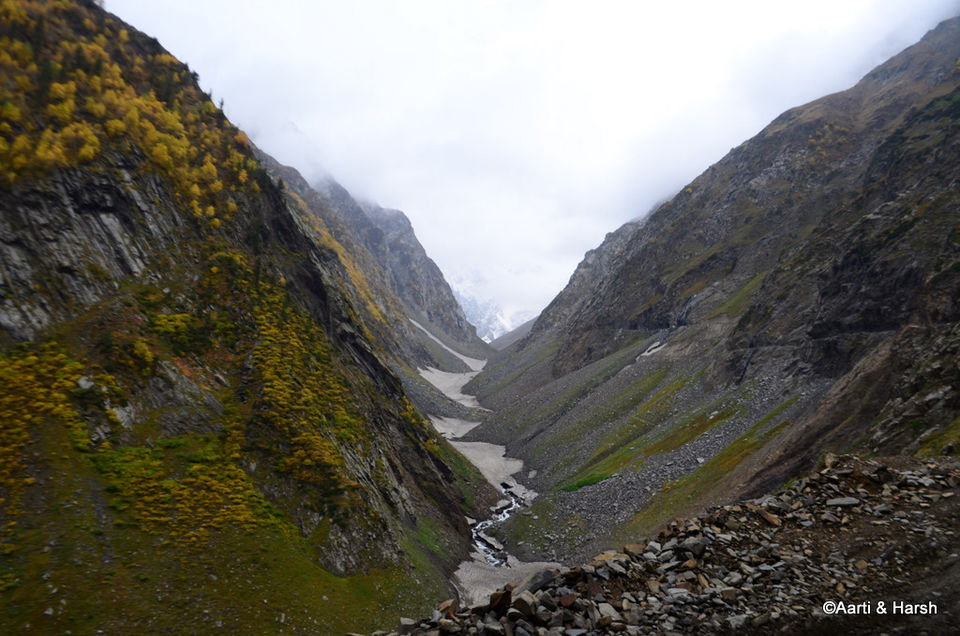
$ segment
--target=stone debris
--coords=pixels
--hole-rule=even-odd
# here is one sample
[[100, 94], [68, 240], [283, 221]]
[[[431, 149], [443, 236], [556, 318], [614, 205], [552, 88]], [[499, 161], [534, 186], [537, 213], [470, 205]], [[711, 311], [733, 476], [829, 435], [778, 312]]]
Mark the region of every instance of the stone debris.
[[[537, 636], [587, 636], [603, 634], [776, 633], [820, 633], [844, 618], [822, 614], [823, 601], [872, 602], [904, 588], [920, 561], [958, 562], [958, 507], [951, 498], [960, 482], [960, 463], [950, 457], [913, 463], [912, 469], [899, 469], [876, 460], [831, 455], [828, 467], [799, 479], [776, 494], [735, 504], [713, 507], [696, 519], [673, 521], [655, 537], [597, 555], [590, 563], [570, 568], [546, 570], [493, 592], [486, 604], [460, 608], [454, 600], [443, 602], [430, 620], [402, 620], [397, 632], [375, 632], [375, 636], [439, 636], [443, 634]], [[864, 623], [839, 622], [845, 631], [870, 630], [895, 624], [896, 616], [863, 616]], [[944, 624], [960, 624], [960, 616], [950, 616], [951, 604], [943, 601]], [[930, 600], [941, 595], [927, 588]]]

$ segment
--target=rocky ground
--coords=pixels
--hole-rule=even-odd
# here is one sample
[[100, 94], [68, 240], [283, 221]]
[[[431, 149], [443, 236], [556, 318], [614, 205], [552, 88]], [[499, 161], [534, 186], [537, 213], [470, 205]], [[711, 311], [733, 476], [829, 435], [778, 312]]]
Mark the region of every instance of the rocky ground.
[[838, 633], [939, 634], [956, 633], [960, 620], [960, 497], [955, 496], [960, 480], [960, 460], [953, 458], [918, 459], [903, 457], [876, 459], [828, 455], [822, 469], [798, 480], [775, 495], [710, 509], [698, 518], [676, 520], [651, 539], [598, 555], [591, 563], [577, 567], [542, 571], [517, 584], [509, 584], [490, 595], [488, 603], [460, 609], [454, 600], [443, 602], [431, 617], [420, 620], [401, 619], [398, 630], [375, 634], [551, 636], [578, 636], [619, 633]]

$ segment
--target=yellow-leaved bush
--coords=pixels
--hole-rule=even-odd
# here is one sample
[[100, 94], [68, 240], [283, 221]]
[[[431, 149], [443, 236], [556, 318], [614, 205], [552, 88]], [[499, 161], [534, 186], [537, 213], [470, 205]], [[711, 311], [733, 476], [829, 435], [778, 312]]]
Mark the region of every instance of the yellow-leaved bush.
[[[233, 195], [251, 186], [250, 173], [259, 169], [246, 136], [232, 127], [219, 110], [195, 84], [195, 74], [157, 46], [133, 47], [130, 34], [109, 14], [73, 3], [52, 3], [27, 0], [1, 0], [0, 5], [0, 186], [9, 186], [61, 169], [93, 162], [110, 146], [137, 147], [148, 162], [147, 167], [162, 173], [172, 181], [181, 208], [208, 219], [207, 225], [216, 229], [238, 209]], [[68, 25], [79, 22], [92, 25], [86, 38]], [[144, 48], [157, 51], [144, 55]]]
[[9, 537], [22, 511], [21, 504], [25, 488], [33, 482], [33, 478], [27, 474], [26, 449], [37, 429], [44, 426], [65, 426], [72, 445], [78, 449], [87, 449], [86, 425], [71, 402], [71, 394], [82, 374], [82, 366], [70, 360], [54, 343], [41, 346], [23, 346], [0, 356], [0, 552], [11, 549]]

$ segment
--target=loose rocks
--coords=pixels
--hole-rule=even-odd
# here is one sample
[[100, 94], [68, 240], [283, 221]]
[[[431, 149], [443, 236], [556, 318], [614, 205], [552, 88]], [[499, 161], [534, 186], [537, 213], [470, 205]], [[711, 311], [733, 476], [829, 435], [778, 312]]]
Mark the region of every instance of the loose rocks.
[[[950, 457], [923, 461], [892, 457], [893, 464], [847, 456], [830, 456], [830, 467], [807, 475], [775, 495], [710, 509], [695, 520], [674, 520], [655, 537], [625, 546], [621, 552], [609, 551], [578, 567], [544, 571], [493, 593], [486, 605], [457, 610], [454, 602], [443, 603], [434, 620], [424, 620], [413, 626], [406, 620], [397, 633], [438, 636], [442, 634], [541, 636], [671, 633], [820, 633], [826, 630], [868, 633], [896, 628], [945, 629], [960, 623], [960, 595], [956, 585], [938, 579], [945, 567], [960, 570], [959, 497], [953, 497], [960, 480], [960, 463]], [[901, 615], [824, 616], [822, 608], [826, 600], [852, 604], [907, 597], [920, 591], [929, 602], [939, 598], [939, 614], [918, 624]], [[930, 579], [917, 586], [917, 577]]]

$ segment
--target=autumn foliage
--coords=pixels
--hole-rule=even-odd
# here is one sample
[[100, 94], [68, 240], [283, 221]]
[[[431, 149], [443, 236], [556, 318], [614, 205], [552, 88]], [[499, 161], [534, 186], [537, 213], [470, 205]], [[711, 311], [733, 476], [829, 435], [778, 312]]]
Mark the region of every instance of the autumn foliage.
[[258, 187], [248, 176], [258, 168], [245, 135], [232, 127], [220, 111], [196, 85], [196, 75], [147, 37], [132, 34], [104, 13], [88, 11], [70, 2], [36, 2], [24, 0], [1, 0], [0, 5], [0, 184], [8, 187], [55, 170], [89, 164], [112, 149], [128, 152], [134, 150], [148, 160], [147, 167], [171, 179], [181, 206], [216, 229], [238, 209], [232, 193]]

